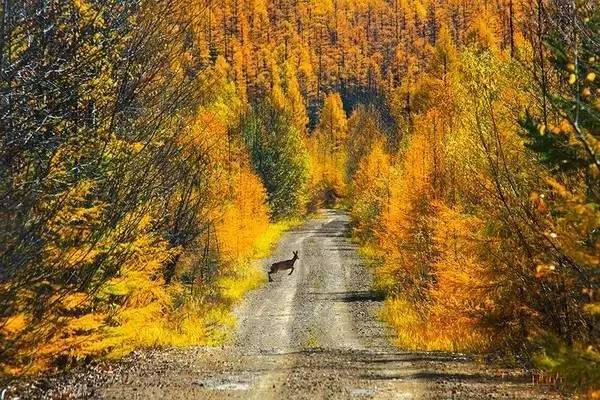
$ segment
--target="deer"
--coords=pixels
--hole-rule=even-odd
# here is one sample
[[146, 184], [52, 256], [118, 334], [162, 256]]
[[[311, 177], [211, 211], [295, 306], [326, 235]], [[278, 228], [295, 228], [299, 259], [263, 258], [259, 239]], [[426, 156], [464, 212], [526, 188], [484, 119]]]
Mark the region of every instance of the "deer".
[[292, 269], [288, 275], [292, 274], [294, 270], [294, 265], [295, 261], [299, 259], [297, 251], [293, 251], [293, 258], [287, 260], [276, 262], [272, 264], [268, 273], [269, 282], [274, 282], [270, 274], [276, 273], [280, 270], [285, 270]]

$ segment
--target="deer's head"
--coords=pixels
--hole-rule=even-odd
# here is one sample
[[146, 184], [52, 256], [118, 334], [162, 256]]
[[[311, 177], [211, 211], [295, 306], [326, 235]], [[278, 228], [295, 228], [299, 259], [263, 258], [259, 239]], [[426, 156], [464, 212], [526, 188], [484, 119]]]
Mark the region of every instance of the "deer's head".
[[297, 251], [293, 251], [293, 258], [294, 260], [298, 260], [299, 259], [298, 254], [298, 252]]

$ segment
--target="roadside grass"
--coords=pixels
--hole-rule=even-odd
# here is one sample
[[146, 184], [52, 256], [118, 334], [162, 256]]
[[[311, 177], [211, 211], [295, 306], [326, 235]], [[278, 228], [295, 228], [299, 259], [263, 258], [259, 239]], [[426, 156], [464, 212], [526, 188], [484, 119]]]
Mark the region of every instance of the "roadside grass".
[[[538, 345], [539, 349], [533, 356], [533, 362], [536, 367], [545, 372], [541, 375], [540, 379], [554, 379], [555, 383], [574, 391], [585, 391], [588, 398], [595, 399], [600, 399], [600, 351], [592, 346], [582, 346], [579, 342], [569, 346], [554, 335], [547, 335], [539, 339]], [[555, 380], [558, 378], [559, 382]]]
[[[70, 356], [69, 365], [77, 365], [88, 356], [117, 360], [138, 349], [175, 348], [194, 346], [214, 346], [222, 344], [229, 339], [236, 326], [235, 316], [232, 311], [234, 306], [244, 298], [245, 294], [266, 282], [266, 275], [260, 264], [260, 260], [266, 258], [284, 233], [304, 222], [300, 217], [274, 223], [270, 223], [257, 235], [248, 251], [233, 259], [222, 260], [221, 271], [212, 282], [201, 282], [190, 285], [175, 282], [167, 286], [156, 284], [148, 287], [136, 301], [125, 305], [112, 317], [113, 323], [101, 327], [92, 334], [85, 336], [79, 335], [79, 344], [69, 350], [65, 350]], [[41, 366], [30, 372], [34, 373], [44, 370], [48, 366]], [[105, 320], [106, 316], [102, 314], [100, 320]]]
[[[374, 290], [384, 293], [386, 298], [378, 313], [378, 317], [395, 332], [394, 345], [404, 350], [456, 352], [467, 353], [479, 356], [475, 360], [482, 361], [484, 357], [494, 345], [485, 333], [478, 330], [468, 318], [449, 318], [443, 314], [448, 311], [438, 307], [419, 307], [408, 299], [394, 287], [394, 279], [388, 274], [381, 272], [385, 267], [385, 256], [378, 251], [375, 245], [362, 243], [359, 249], [359, 253], [363, 261], [374, 275]], [[580, 398], [600, 399], [600, 354], [596, 348], [591, 346], [584, 347], [577, 343], [569, 346], [554, 336], [548, 335], [537, 338], [531, 338], [531, 352], [530, 365], [536, 368], [536, 382], [554, 385]], [[508, 351], [493, 354], [503, 363], [513, 366], [522, 366], [523, 360], [522, 355]], [[359, 239], [353, 236], [354, 241], [361, 243]]]
[[436, 317], [428, 315], [423, 316], [426, 312], [419, 312], [413, 304], [400, 295], [397, 295], [386, 299], [379, 313], [381, 319], [394, 329], [396, 333], [395, 344], [401, 348], [411, 350], [440, 351], [478, 353], [487, 347], [487, 340], [469, 325], [468, 321], [455, 321], [450, 327], [445, 320], [436, 325]]
[[268, 257], [272, 251], [273, 247], [279, 240], [282, 234], [304, 223], [307, 218], [295, 217], [270, 224], [266, 232], [257, 239], [254, 246], [254, 250], [251, 257], [255, 260]]
[[[249, 291], [257, 288], [266, 281], [266, 275], [260, 264], [260, 260], [266, 258], [284, 233], [304, 222], [303, 218], [295, 218], [267, 224], [246, 247], [246, 251], [232, 252], [238, 256], [222, 259], [220, 270], [214, 281], [196, 283], [191, 286], [173, 282], [169, 287], [158, 287], [148, 296], [154, 296], [153, 300], [147, 301], [144, 307], [126, 307], [120, 311], [119, 324], [103, 329], [100, 339], [90, 344], [84, 353], [99, 353], [110, 359], [122, 358], [136, 349], [151, 348], [185, 347], [198, 345], [207, 346], [220, 345], [229, 339], [236, 326], [235, 316], [232, 311], [235, 304], [239, 303]], [[247, 236], [244, 240], [248, 242]]]
[[373, 290], [386, 295], [385, 300], [378, 313], [379, 318], [394, 330], [395, 334], [394, 344], [401, 348], [409, 350], [442, 351], [479, 352], [487, 347], [487, 342], [484, 337], [471, 326], [468, 320], [455, 320], [450, 326], [445, 319], [437, 320], [429, 310], [420, 309], [396, 289], [395, 277], [385, 273], [385, 258], [373, 244], [363, 244], [359, 249], [359, 254], [366, 265], [372, 272], [374, 276]]
[[304, 219], [297, 217], [270, 224], [264, 233], [257, 238], [249, 255], [240, 259], [235, 262], [235, 267], [227, 274], [218, 278], [216, 285], [219, 289], [219, 296], [223, 298], [227, 304], [232, 305], [242, 300], [246, 293], [258, 287], [266, 281], [267, 277], [260, 263], [263, 259], [268, 257], [272, 251], [274, 246], [279, 240], [284, 233], [302, 224]]
[[225, 269], [226, 272], [217, 277], [214, 287], [214, 293], [209, 289], [200, 301], [195, 301], [197, 308], [191, 313], [196, 320], [195, 327], [202, 326], [205, 336], [199, 341], [193, 341], [183, 342], [183, 346], [196, 345], [206, 345], [210, 346], [219, 345], [229, 340], [236, 327], [236, 321], [232, 308], [241, 301], [248, 292], [257, 288], [266, 282], [267, 276], [260, 262], [270, 255], [274, 247], [284, 233], [302, 224], [306, 219], [295, 217], [269, 224], [265, 231], [256, 238], [249, 253], [230, 262], [230, 266]]

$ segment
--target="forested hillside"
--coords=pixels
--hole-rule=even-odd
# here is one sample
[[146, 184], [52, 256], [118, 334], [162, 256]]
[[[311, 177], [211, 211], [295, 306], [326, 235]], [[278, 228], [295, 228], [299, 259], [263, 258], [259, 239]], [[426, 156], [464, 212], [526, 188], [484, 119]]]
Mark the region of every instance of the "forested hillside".
[[266, 279], [253, 261], [265, 255], [281, 231], [315, 208], [343, 206], [351, 211], [355, 236], [387, 299], [381, 315], [397, 331], [397, 344], [405, 348], [492, 353], [541, 368], [577, 390], [600, 390], [600, 304], [597, 297], [600, 266], [600, 39], [600, 6], [596, 0], [187, 0], [4, 0], [0, 8], [0, 355], [4, 374], [24, 374], [70, 366], [97, 357], [119, 357], [136, 348], [220, 343], [233, 325], [230, 306]]

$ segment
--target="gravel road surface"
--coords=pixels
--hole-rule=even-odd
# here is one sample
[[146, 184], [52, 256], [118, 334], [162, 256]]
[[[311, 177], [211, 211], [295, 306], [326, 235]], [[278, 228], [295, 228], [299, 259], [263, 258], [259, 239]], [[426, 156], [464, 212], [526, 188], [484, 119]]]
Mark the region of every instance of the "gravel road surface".
[[391, 333], [377, 320], [376, 313], [383, 299], [371, 291], [371, 275], [361, 264], [356, 247], [348, 237], [349, 217], [342, 211], [324, 210], [316, 218], [285, 234], [270, 259], [264, 262], [265, 270], [272, 262], [290, 258], [293, 251], [298, 251], [299, 257], [292, 275], [285, 271], [273, 275], [274, 281], [250, 293], [237, 310], [238, 330], [233, 342], [220, 348], [196, 348], [137, 352], [120, 363], [100, 363], [79, 371], [47, 378], [25, 385], [21, 383], [9, 387], [4, 398], [42, 398], [161, 399], [485, 399], [560, 399], [559, 395], [546, 387], [532, 385], [530, 376], [524, 371], [475, 362], [469, 355], [429, 352], [403, 352], [391, 345]]

